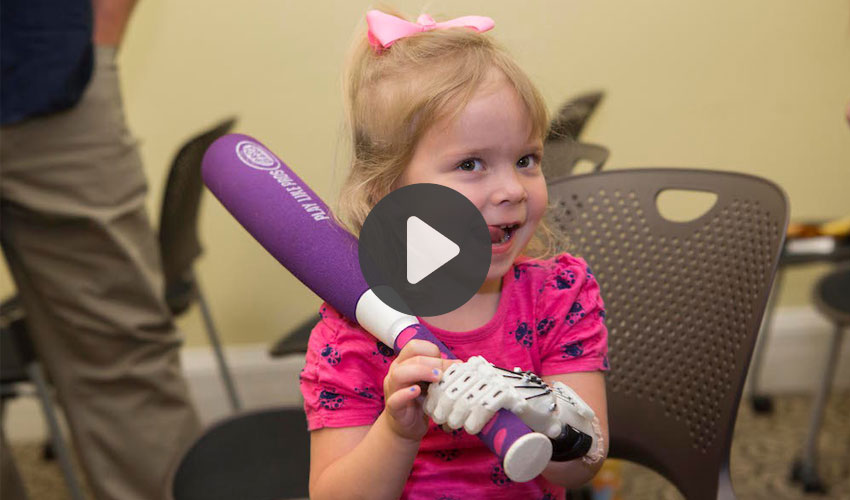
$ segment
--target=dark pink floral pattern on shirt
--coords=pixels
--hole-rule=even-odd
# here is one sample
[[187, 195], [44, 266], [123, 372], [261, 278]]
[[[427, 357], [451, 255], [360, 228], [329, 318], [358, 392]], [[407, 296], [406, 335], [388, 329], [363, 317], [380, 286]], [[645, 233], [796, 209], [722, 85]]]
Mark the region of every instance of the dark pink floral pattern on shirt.
[[[474, 355], [481, 355], [498, 366], [532, 371], [542, 376], [574, 372], [607, 370], [607, 331], [604, 325], [604, 306], [596, 280], [584, 261], [565, 253], [548, 260], [520, 259], [504, 277], [498, 311], [488, 323], [474, 330], [463, 332], [452, 332], [428, 326], [463, 361]], [[371, 425], [384, 408], [383, 380], [395, 355], [391, 348], [376, 340], [325, 303], [321, 309], [322, 319], [312, 331], [305, 366], [300, 378], [309, 429]], [[528, 483], [514, 483], [508, 479], [498, 461], [478, 439], [462, 430], [446, 433], [433, 422], [422, 442], [402, 497], [406, 499], [475, 498], [536, 499], [564, 499], [565, 491], [541, 476]]]

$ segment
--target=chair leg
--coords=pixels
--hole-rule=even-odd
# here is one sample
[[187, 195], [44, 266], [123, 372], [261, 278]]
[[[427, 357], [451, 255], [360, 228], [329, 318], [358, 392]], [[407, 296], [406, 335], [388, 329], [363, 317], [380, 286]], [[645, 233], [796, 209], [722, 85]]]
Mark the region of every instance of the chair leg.
[[778, 300], [782, 283], [783, 275], [783, 271], [779, 269], [775, 277], [770, 293], [767, 306], [764, 314], [753, 356], [751, 365], [749, 369], [749, 387], [750, 401], [753, 409], [756, 413], [765, 414], [771, 413], [773, 409], [772, 399], [759, 391], [760, 379], [764, 354], [773, 317]]
[[40, 363], [34, 362], [27, 367], [28, 375], [35, 385], [47, 422], [50, 436], [56, 456], [69, 490], [71, 498], [75, 500], [84, 500], [84, 495], [74, 472], [69, 451], [65, 444], [51, 398], [50, 392]]
[[802, 460], [796, 460], [792, 468], [791, 476], [793, 480], [802, 482], [804, 490], [808, 492], [826, 492], [826, 488], [817, 471], [817, 456], [818, 438], [823, 419], [824, 410], [829, 396], [840, 351], [841, 343], [843, 336], [843, 326], [837, 323], [830, 344], [827, 361], [821, 381], [821, 384], [814, 401], [808, 433], [804, 447]]
[[735, 495], [731, 480], [731, 476], [728, 464], [728, 462], [722, 466], [718, 479], [718, 483], [717, 500], [736, 500], [737, 496]]
[[231, 407], [234, 412], [242, 410], [242, 405], [236, 387], [222, 349], [218, 334], [213, 321], [212, 316], [197, 279], [195, 279], [195, 284], [198, 298], [203, 318], [210, 342], [212, 346], [219, 366], [221, 376], [230, 401]]

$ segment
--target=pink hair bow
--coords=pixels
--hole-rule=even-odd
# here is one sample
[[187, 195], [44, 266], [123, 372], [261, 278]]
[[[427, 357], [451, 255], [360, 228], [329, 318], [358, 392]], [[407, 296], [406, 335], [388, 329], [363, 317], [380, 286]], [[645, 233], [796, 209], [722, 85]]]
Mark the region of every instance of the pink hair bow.
[[421, 14], [415, 23], [410, 22], [392, 15], [376, 10], [372, 10], [366, 13], [368, 28], [368, 38], [371, 45], [377, 50], [390, 47], [396, 40], [420, 33], [437, 29], [445, 29], [459, 27], [464, 27], [473, 29], [480, 33], [486, 32], [495, 26], [492, 18], [480, 16], [464, 16], [444, 22], [437, 23], [427, 14]]

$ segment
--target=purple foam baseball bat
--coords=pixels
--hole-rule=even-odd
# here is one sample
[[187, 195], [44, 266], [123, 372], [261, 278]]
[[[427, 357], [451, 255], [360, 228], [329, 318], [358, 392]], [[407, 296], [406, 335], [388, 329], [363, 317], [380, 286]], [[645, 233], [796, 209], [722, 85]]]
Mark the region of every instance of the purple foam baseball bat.
[[[356, 238], [337, 224], [326, 205], [287, 165], [255, 139], [241, 134], [229, 134], [215, 141], [206, 152], [202, 164], [203, 181], [225, 207], [259, 243], [304, 284], [341, 313], [399, 352], [411, 339], [422, 339], [436, 344], [445, 358], [457, 359], [440, 340], [414, 317], [397, 311], [384, 304], [370, 289], [360, 270]], [[531, 431], [514, 413], [501, 409], [478, 435], [491, 450], [501, 458], [506, 475], [516, 482], [528, 481], [540, 474], [551, 459], [552, 446], [548, 436]]]

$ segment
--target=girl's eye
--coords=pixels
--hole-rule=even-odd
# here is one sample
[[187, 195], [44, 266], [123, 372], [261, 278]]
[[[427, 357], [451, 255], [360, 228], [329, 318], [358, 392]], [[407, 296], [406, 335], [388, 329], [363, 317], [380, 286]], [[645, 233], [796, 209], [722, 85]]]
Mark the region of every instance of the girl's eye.
[[460, 170], [465, 171], [479, 171], [483, 169], [483, 166], [480, 159], [469, 158], [471, 159], [465, 159], [456, 167]]
[[531, 168], [538, 164], [537, 156], [530, 154], [523, 157], [516, 163], [519, 168]]

